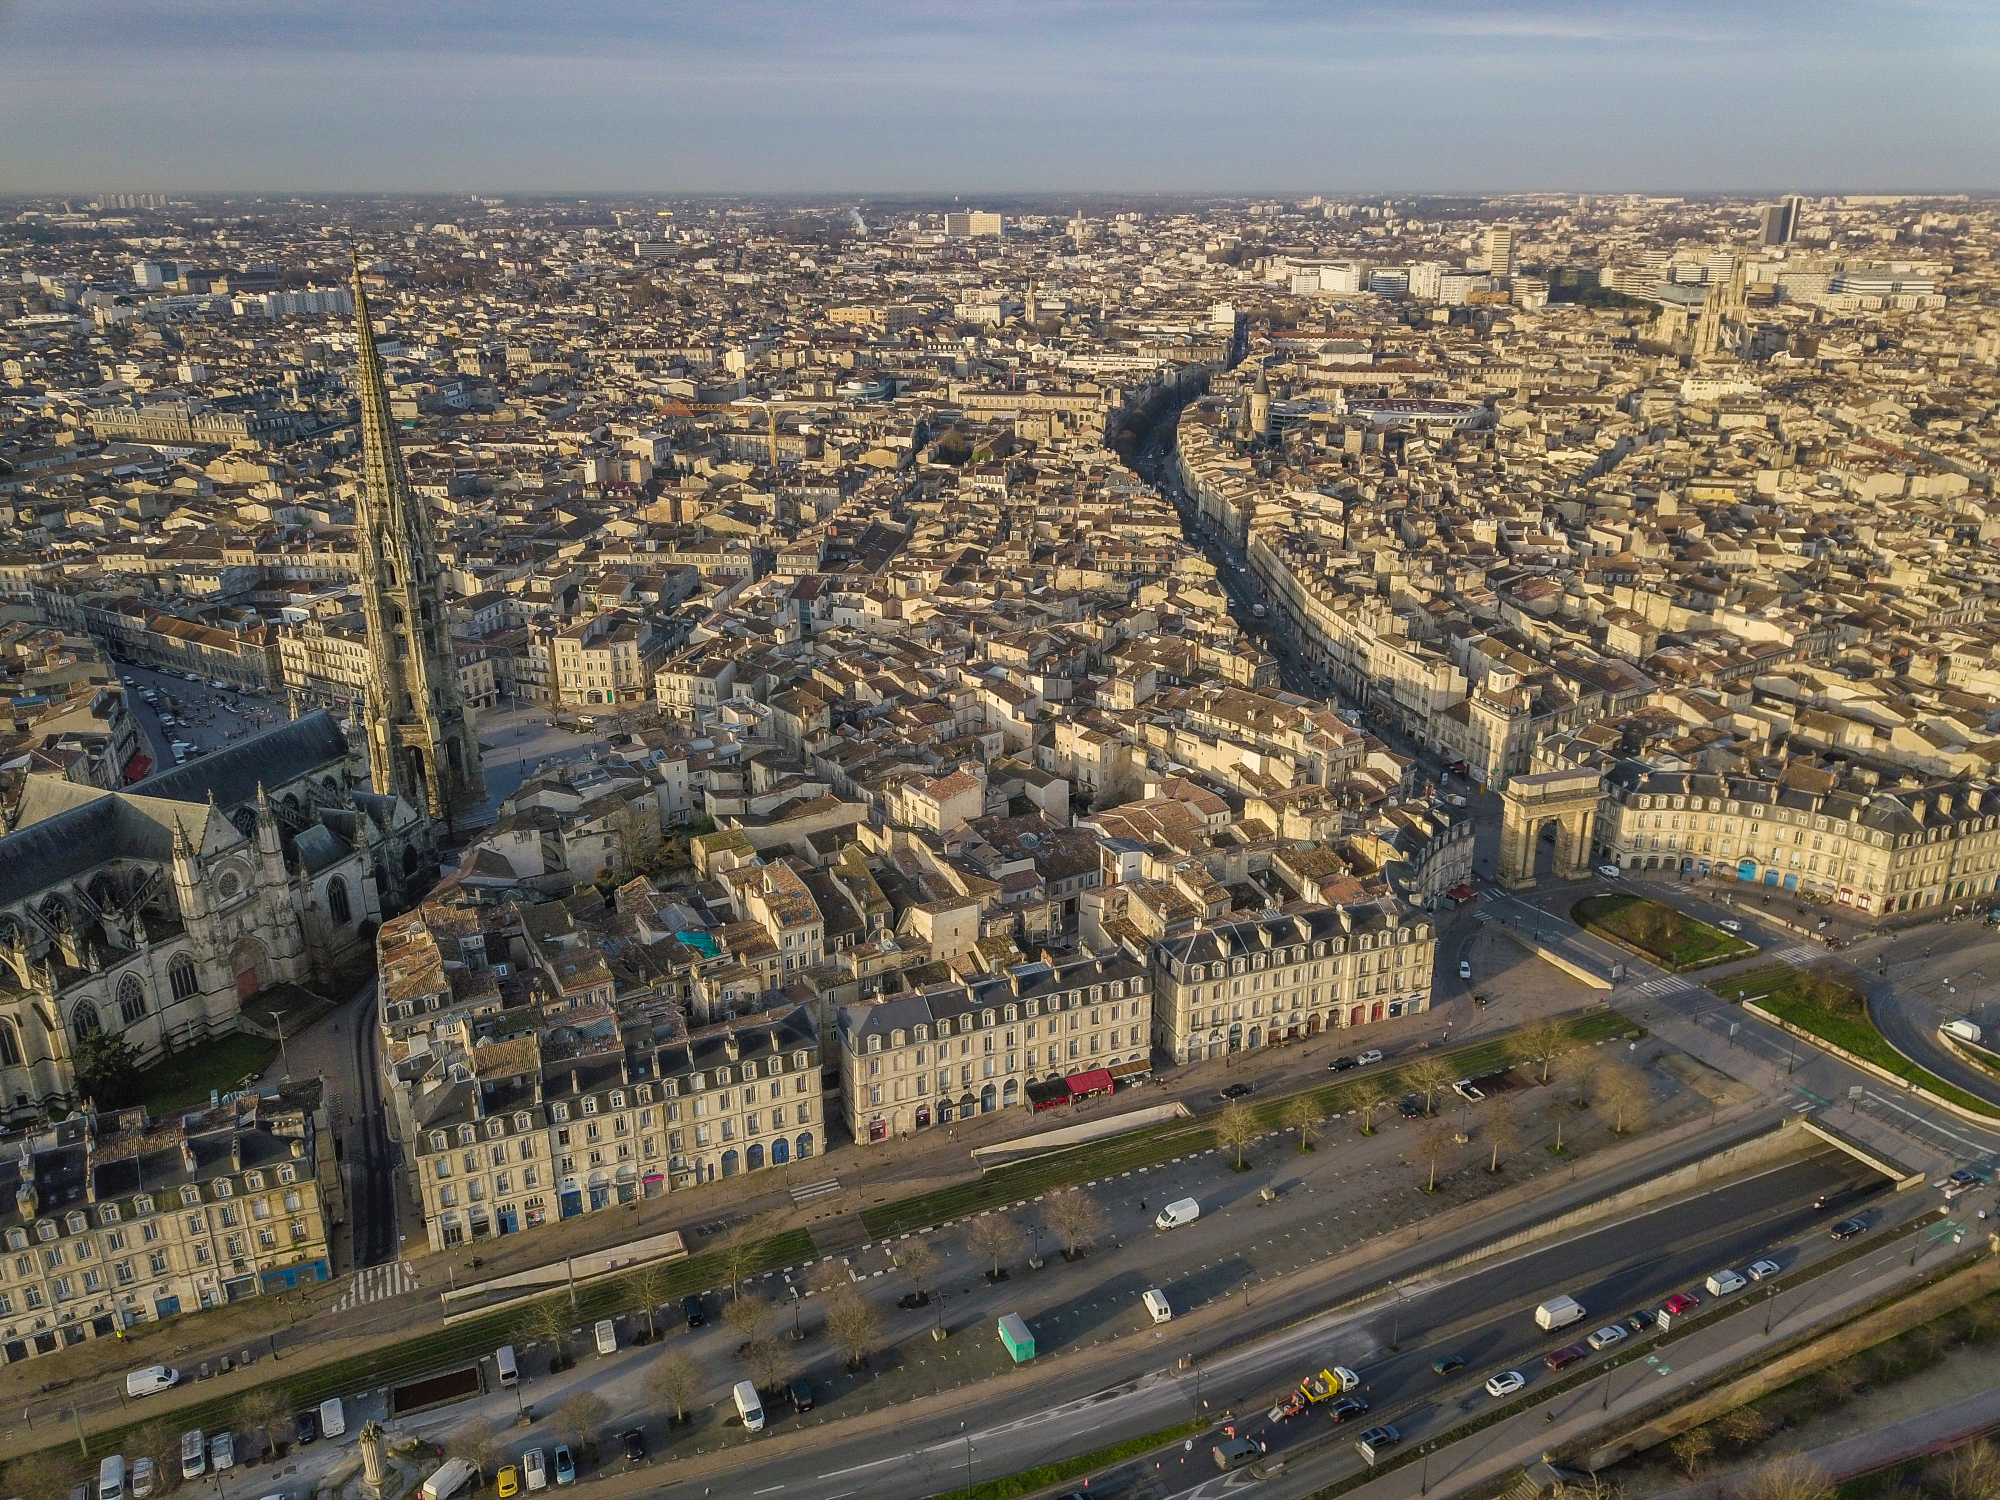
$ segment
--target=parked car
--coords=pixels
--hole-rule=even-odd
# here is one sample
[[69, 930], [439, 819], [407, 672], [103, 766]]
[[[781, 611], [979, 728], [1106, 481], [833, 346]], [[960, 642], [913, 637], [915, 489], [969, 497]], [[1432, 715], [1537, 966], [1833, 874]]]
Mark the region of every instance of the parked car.
[[1239, 1082], [1230, 1085], [1219, 1091], [1217, 1095], [1218, 1100], [1229, 1101], [1249, 1095], [1253, 1090], [1253, 1086], [1246, 1082]]
[[1857, 1236], [1867, 1229], [1867, 1223], [1859, 1218], [1848, 1218], [1833, 1225], [1830, 1231], [1831, 1237], [1838, 1241], [1844, 1241]]
[[1781, 1268], [1777, 1262], [1767, 1259], [1760, 1259], [1747, 1267], [1747, 1274], [1752, 1281], [1762, 1281], [1780, 1274]]
[[1591, 1349], [1601, 1351], [1621, 1342], [1629, 1336], [1628, 1330], [1621, 1324], [1614, 1324], [1603, 1327], [1589, 1335], [1587, 1341]]
[[151, 1457], [142, 1456], [134, 1460], [130, 1475], [130, 1491], [135, 1500], [146, 1500], [154, 1491], [157, 1481], [157, 1465]]
[[1366, 1461], [1372, 1465], [1380, 1454], [1400, 1442], [1400, 1432], [1392, 1425], [1384, 1424], [1364, 1431], [1356, 1441], [1356, 1447]]
[[1461, 959], [1458, 964], [1458, 976], [1463, 981], [1470, 981], [1472, 977], [1472, 967], [1469, 961]]
[[298, 1445], [303, 1446], [316, 1441], [319, 1435], [319, 1430], [316, 1410], [308, 1409], [297, 1414], [295, 1418], [294, 1440]]
[[520, 1479], [518, 1469], [511, 1464], [500, 1467], [496, 1477], [498, 1500], [509, 1500], [520, 1492]]
[[1557, 1349], [1544, 1356], [1544, 1363], [1552, 1371], [1559, 1371], [1570, 1365], [1588, 1357], [1589, 1350], [1583, 1344], [1571, 1344]]
[[1606, 864], [1597, 867], [1598, 876], [1609, 879], [1619, 878], [1621, 873], [1620, 866]]
[[1368, 1402], [1354, 1397], [1342, 1397], [1335, 1400], [1328, 1408], [1328, 1416], [1330, 1421], [1337, 1424], [1366, 1413], [1369, 1409]]
[[1400, 1101], [1398, 1106], [1401, 1116], [1406, 1119], [1412, 1119], [1421, 1118], [1425, 1112], [1422, 1101], [1416, 1094], [1407, 1095]]
[[576, 1474], [573, 1456], [567, 1445], [559, 1444], [553, 1450], [553, 1465], [555, 1480], [559, 1486], [574, 1483]]
[[1646, 1309], [1639, 1309], [1625, 1319], [1625, 1326], [1636, 1334], [1643, 1333], [1654, 1326], [1658, 1320], [1657, 1312]]
[[811, 1411], [814, 1405], [814, 1397], [812, 1387], [809, 1381], [803, 1378], [796, 1378], [787, 1383], [786, 1393], [793, 1411], [803, 1413]]
[[172, 1388], [180, 1380], [178, 1371], [161, 1363], [128, 1373], [126, 1377], [126, 1395], [134, 1399]]
[[1526, 1377], [1517, 1371], [1506, 1371], [1489, 1378], [1485, 1383], [1485, 1389], [1490, 1396], [1501, 1398], [1515, 1393], [1523, 1389], [1526, 1383]]
[[1740, 1290], [1748, 1284], [1747, 1280], [1740, 1272], [1725, 1268], [1712, 1274], [1706, 1279], [1705, 1286], [1710, 1293], [1717, 1296], [1725, 1296]]
[[209, 1466], [218, 1473], [234, 1468], [235, 1460], [233, 1434], [227, 1430], [215, 1434], [209, 1438]]
[[1384, 1055], [1379, 1049], [1369, 1049], [1359, 1054], [1356, 1059], [1357, 1066], [1366, 1066], [1378, 1063], [1383, 1060]]
[[705, 1311], [702, 1297], [698, 1294], [690, 1294], [682, 1300], [681, 1309], [687, 1328], [697, 1328], [705, 1325]]
[[1664, 1304], [1664, 1311], [1673, 1316], [1679, 1317], [1684, 1315], [1700, 1305], [1699, 1298], [1691, 1294], [1677, 1294], [1668, 1298]]
[[1353, 1069], [1357, 1066], [1355, 1058], [1349, 1056], [1339, 1056], [1330, 1061], [1328, 1067], [1330, 1071], [1341, 1072]]
[[1720, 919], [1716, 924], [1720, 929], [1733, 933], [1741, 933], [1743, 925], [1740, 920], [1732, 918]]
[[1440, 1376], [1448, 1375], [1464, 1367], [1466, 1362], [1463, 1357], [1455, 1354], [1448, 1354], [1434, 1361], [1431, 1367], [1434, 1374]]
[[530, 1493], [544, 1489], [548, 1483], [547, 1467], [542, 1450], [538, 1447], [530, 1447], [521, 1454], [521, 1465], [526, 1488]]
[[644, 1459], [647, 1452], [641, 1429], [634, 1428], [626, 1431], [623, 1435], [623, 1455], [628, 1463], [637, 1462]]

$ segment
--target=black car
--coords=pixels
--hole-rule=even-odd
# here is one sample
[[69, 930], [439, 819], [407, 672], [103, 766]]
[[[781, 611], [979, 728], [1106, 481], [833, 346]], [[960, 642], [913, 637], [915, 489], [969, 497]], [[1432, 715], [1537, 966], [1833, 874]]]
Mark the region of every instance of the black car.
[[1434, 1361], [1431, 1367], [1434, 1374], [1440, 1376], [1448, 1375], [1464, 1367], [1466, 1363], [1464, 1358], [1455, 1354], [1448, 1354]]
[[1243, 1097], [1250, 1094], [1253, 1090], [1253, 1086], [1246, 1082], [1240, 1082], [1228, 1086], [1217, 1094], [1218, 1099], [1226, 1101]]
[[641, 1430], [636, 1427], [623, 1433], [623, 1448], [625, 1460], [629, 1462], [636, 1462], [646, 1458], [646, 1448]]
[[1859, 1218], [1848, 1218], [1831, 1226], [1830, 1235], [1834, 1240], [1843, 1241], [1853, 1238], [1866, 1230], [1868, 1226], [1866, 1222]]
[[786, 1392], [792, 1407], [796, 1412], [803, 1413], [811, 1411], [814, 1405], [814, 1398], [811, 1385], [806, 1379], [796, 1378], [787, 1383]]
[[1330, 1421], [1337, 1424], [1366, 1413], [1369, 1409], [1368, 1403], [1358, 1398], [1343, 1397], [1334, 1401], [1328, 1408], [1328, 1416]]
[[705, 1325], [705, 1313], [703, 1301], [699, 1294], [690, 1294], [682, 1299], [681, 1308], [687, 1328], [697, 1328]]
[[1415, 1094], [1404, 1097], [1399, 1103], [1399, 1111], [1403, 1118], [1408, 1119], [1421, 1118], [1425, 1112], [1422, 1100]]
[[311, 1408], [297, 1414], [295, 1421], [295, 1440], [298, 1445], [305, 1445], [315, 1442], [319, 1435], [317, 1412]]
[[1625, 1320], [1625, 1326], [1633, 1333], [1643, 1333], [1657, 1322], [1658, 1315], [1654, 1310], [1641, 1309], [1628, 1316]]
[[1357, 1066], [1355, 1059], [1350, 1056], [1341, 1056], [1334, 1058], [1328, 1065], [1330, 1071], [1340, 1072], [1350, 1070]]

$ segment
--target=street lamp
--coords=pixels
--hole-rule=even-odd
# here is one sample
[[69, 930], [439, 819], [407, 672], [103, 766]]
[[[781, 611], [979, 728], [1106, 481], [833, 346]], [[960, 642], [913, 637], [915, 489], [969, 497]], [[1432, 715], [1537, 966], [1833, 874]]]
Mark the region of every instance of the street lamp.
[[276, 1025], [281, 1051], [281, 1059], [285, 1078], [289, 1081], [289, 1068], [288, 1053], [282, 1027], [282, 1013], [275, 1011], [267, 1011], [273, 1018]]
[[1767, 1290], [1767, 1311], [1764, 1332], [1767, 1337], [1771, 1331], [1774, 1308], [1774, 1299], [1779, 1288], [1775, 1282]]

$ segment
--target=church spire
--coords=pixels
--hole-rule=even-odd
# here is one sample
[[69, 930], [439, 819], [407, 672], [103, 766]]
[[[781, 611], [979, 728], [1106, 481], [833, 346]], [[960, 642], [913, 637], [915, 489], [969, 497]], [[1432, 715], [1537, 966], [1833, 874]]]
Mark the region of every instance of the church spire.
[[369, 651], [365, 716], [371, 783], [377, 795], [397, 795], [431, 818], [448, 823], [485, 800], [476, 736], [462, 694], [444, 607], [442, 576], [426, 506], [411, 490], [398, 445], [358, 260], [352, 271], [358, 346], [357, 366], [365, 479], [357, 507], [357, 541]]

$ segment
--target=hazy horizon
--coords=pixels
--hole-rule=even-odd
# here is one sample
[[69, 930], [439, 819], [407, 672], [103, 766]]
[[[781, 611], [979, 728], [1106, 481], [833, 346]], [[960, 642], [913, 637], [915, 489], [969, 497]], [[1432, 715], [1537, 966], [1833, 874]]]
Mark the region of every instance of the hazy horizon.
[[1985, 192], [1995, 186], [2000, 107], [1991, 83], [2000, 46], [2000, 9], [1954, 0], [1877, 3], [1572, 3], [1307, 4], [1300, 0], [998, 0], [985, 6], [901, 0], [835, 10], [788, 4], [669, 7], [626, 0], [565, 4], [287, 0], [0, 0], [0, 192], [693, 194], [943, 196], [954, 194], [1572, 193]]

